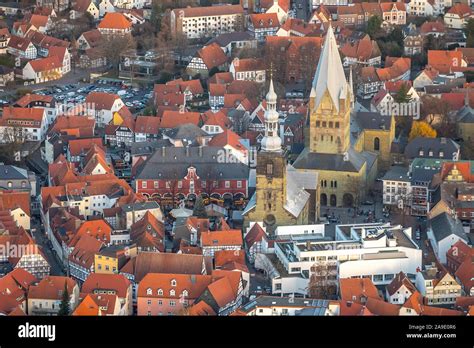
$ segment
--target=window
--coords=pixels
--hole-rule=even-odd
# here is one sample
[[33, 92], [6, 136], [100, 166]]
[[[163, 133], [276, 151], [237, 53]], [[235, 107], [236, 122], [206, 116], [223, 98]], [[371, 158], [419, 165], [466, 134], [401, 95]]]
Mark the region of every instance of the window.
[[7, 184], [7, 185], [10, 189], [12, 187], [12, 183], [10, 180]]
[[177, 283], [175, 279], [172, 279], [171, 282], [171, 286], [175, 287]]
[[242, 188], [242, 181], [237, 181], [237, 188]]
[[176, 305], [176, 301], [172, 300], [169, 302], [169, 303], [171, 307], [174, 307]]
[[159, 294], [157, 295], [161, 295], [159, 296], [163, 295], [163, 290], [162, 289], [158, 289], [157, 293]]
[[175, 292], [176, 293], [174, 289], [173, 289], [171, 290], [170, 291], [170, 296], [175, 296]]
[[151, 305], [151, 300], [148, 300], [147, 303], [149, 305]]
[[225, 181], [225, 188], [230, 188], [230, 181]]
[[147, 183], [148, 182], [144, 181], [142, 183], [142, 188], [146, 189], [147, 187]]
[[375, 137], [374, 140], [374, 149], [375, 151], [379, 151], [380, 149], [380, 139], [377, 137]]
[[158, 305], [160, 305], [160, 307], [163, 303], [163, 301], [162, 300], [158, 300]]
[[147, 295], [151, 295], [152, 294], [152, 290], [153, 289], [149, 288], [147, 290]]
[[178, 188], [182, 188], [182, 182], [180, 179], [178, 182]]
[[155, 189], [159, 188], [159, 182], [158, 181], [154, 181], [154, 187]]
[[266, 168], [266, 174], [269, 175], [273, 175], [273, 163], [267, 163]]

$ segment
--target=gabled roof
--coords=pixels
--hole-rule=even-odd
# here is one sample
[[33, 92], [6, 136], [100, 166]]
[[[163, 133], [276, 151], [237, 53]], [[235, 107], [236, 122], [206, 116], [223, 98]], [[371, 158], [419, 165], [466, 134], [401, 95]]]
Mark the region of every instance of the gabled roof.
[[251, 248], [256, 242], [259, 242], [267, 238], [266, 233], [262, 226], [257, 222], [256, 221], [245, 237], [245, 243], [247, 248]]
[[250, 20], [252, 24], [255, 29], [262, 29], [275, 28], [280, 27], [280, 22], [279, 22], [277, 13], [263, 13], [261, 14], [250, 14]]
[[343, 278], [339, 280], [340, 284], [340, 289], [341, 299], [344, 301], [350, 301], [358, 303], [364, 303], [367, 298], [372, 298], [376, 299], [381, 300], [377, 289], [373, 283], [370, 278]]
[[463, 228], [462, 224], [459, 220], [455, 220], [452, 216], [445, 212], [443, 212], [428, 221], [430, 227], [437, 242], [441, 241], [447, 237], [453, 234], [466, 241], [468, 240]]
[[85, 102], [86, 103], [95, 105], [95, 109], [100, 110], [104, 109], [109, 110], [111, 110], [115, 102], [121, 98], [118, 95], [109, 93], [101, 92], [92, 92], [87, 95]]
[[70, 296], [74, 288], [77, 284], [72, 278], [61, 276], [47, 276], [40, 281], [37, 285], [30, 286], [28, 294], [28, 299], [40, 299], [61, 300], [63, 295], [64, 288], [66, 284], [68, 293]]
[[209, 146], [224, 147], [228, 145], [235, 149], [243, 152], [247, 150], [243, 144], [241, 142], [242, 138], [239, 135], [232, 131], [224, 128], [224, 132], [215, 135], [209, 143]]
[[403, 286], [404, 286], [413, 293], [416, 291], [416, 288], [408, 278], [405, 273], [401, 272], [399, 272], [386, 288], [387, 292], [391, 296]]
[[136, 120], [135, 127], [135, 132], [138, 133], [142, 133], [146, 134], [157, 135], [159, 132], [161, 119], [159, 117], [151, 116], [138, 116]]
[[121, 13], [117, 12], [108, 12], [101, 21], [98, 26], [98, 29], [108, 29], [123, 30], [127, 30], [131, 28], [132, 27], [132, 23], [131, 22], [126, 16]]
[[128, 291], [131, 287], [131, 283], [124, 275], [120, 274], [107, 274], [91, 273], [87, 278], [83, 284], [81, 289], [81, 293], [90, 294], [94, 293], [97, 290], [104, 290], [115, 291], [116, 295], [120, 298], [126, 298]]
[[226, 246], [242, 246], [243, 243], [241, 231], [239, 230], [227, 230], [223, 231], [209, 231], [201, 233], [201, 247]]
[[204, 47], [197, 52], [198, 57], [200, 57], [206, 66], [208, 70], [210, 70], [215, 67], [221, 66], [227, 62], [228, 58], [225, 53], [217, 43], [213, 43]]
[[174, 128], [186, 124], [190, 123], [199, 126], [201, 119], [201, 114], [198, 112], [185, 112], [166, 110], [161, 118], [160, 128]]
[[189, 274], [187, 275], [193, 274], [197, 275], [204, 274], [210, 274], [212, 270], [212, 258], [200, 255], [188, 254], [159, 253], [153, 252], [141, 252], [134, 258], [130, 259], [126, 265], [121, 269], [121, 273], [125, 273], [133, 275], [137, 283], [141, 281], [147, 274], [152, 273]]
[[173, 10], [173, 11], [177, 17], [181, 15], [184, 17], [193, 17], [216, 16], [220, 16], [236, 14], [244, 14], [244, 8], [240, 5], [223, 5], [221, 6], [216, 6], [194, 7], [189, 7], [178, 9]]
[[34, 72], [38, 73], [41, 72], [46, 72], [51, 70], [58, 69], [62, 68], [63, 64], [57, 56], [49, 56], [49, 57], [33, 60], [27, 63], [30, 65]]

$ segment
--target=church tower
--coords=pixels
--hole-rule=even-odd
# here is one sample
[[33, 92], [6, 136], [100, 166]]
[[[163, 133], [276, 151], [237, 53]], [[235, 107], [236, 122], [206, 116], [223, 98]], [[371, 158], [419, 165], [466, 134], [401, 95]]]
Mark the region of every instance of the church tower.
[[331, 154], [344, 154], [349, 150], [350, 144], [350, 118], [352, 103], [353, 102], [352, 89], [345, 77], [342, 63], [333, 30], [330, 24], [313, 81], [310, 97], [310, 112], [309, 151], [313, 152]]
[[[306, 189], [316, 191], [318, 180], [316, 175], [309, 173], [299, 173], [287, 164], [286, 152], [282, 147], [282, 141], [278, 133], [279, 127], [279, 115], [276, 109], [277, 101], [272, 79], [266, 97], [266, 110], [264, 116], [265, 134], [261, 142], [261, 148], [257, 156], [256, 179], [256, 191], [243, 213], [247, 221], [263, 221], [267, 231], [271, 236], [278, 225], [308, 224], [310, 216], [310, 206], [313, 215], [317, 215], [319, 211], [316, 200], [316, 192], [313, 196], [315, 202], [310, 202], [311, 195]], [[308, 187], [304, 188], [301, 183], [310, 183]]]

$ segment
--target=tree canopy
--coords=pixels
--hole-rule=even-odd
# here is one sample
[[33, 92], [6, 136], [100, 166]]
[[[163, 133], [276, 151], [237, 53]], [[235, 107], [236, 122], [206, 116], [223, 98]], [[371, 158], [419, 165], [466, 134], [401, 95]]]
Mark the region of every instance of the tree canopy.
[[433, 129], [427, 122], [421, 121], [414, 121], [412, 124], [411, 130], [409, 135], [409, 139], [410, 141], [418, 137], [435, 138], [437, 134], [436, 130]]

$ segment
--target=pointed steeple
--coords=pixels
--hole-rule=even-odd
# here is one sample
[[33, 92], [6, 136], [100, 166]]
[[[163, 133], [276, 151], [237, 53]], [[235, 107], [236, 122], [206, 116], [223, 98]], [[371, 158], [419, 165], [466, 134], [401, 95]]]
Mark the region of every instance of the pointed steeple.
[[339, 101], [346, 98], [348, 85], [344, 72], [343, 67], [338, 48], [331, 23], [330, 22], [328, 29], [323, 48], [313, 81], [310, 97], [315, 99], [314, 108], [318, 107], [326, 91], [327, 90], [338, 112], [339, 110]]
[[279, 132], [279, 115], [276, 110], [277, 96], [274, 90], [272, 77], [270, 83], [269, 90], [266, 96], [266, 109], [264, 115], [265, 131], [265, 135], [261, 142], [262, 151], [270, 152], [281, 151], [281, 139], [278, 134]]

